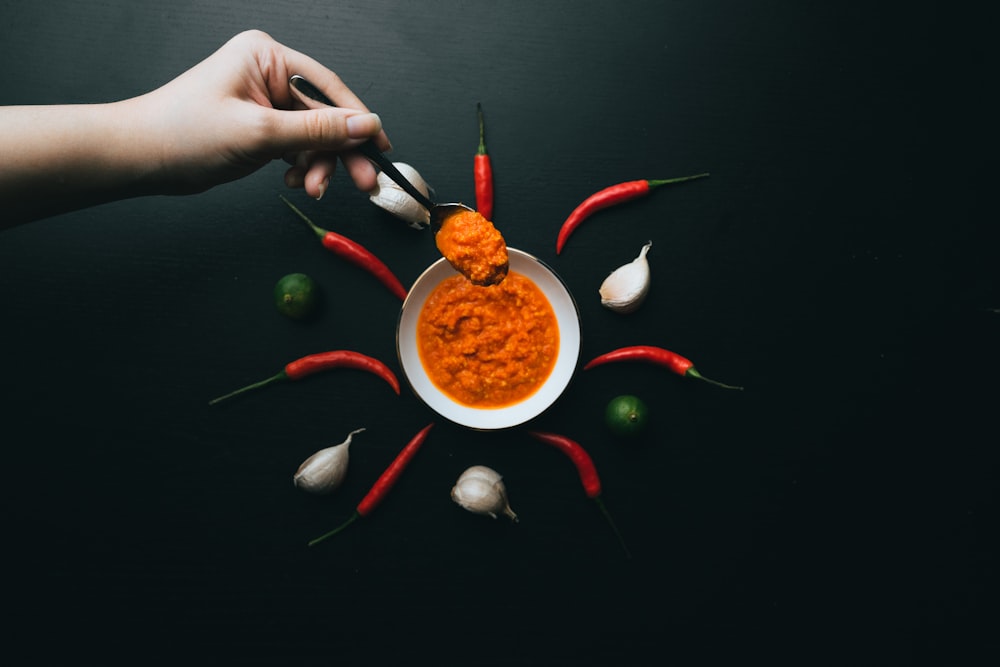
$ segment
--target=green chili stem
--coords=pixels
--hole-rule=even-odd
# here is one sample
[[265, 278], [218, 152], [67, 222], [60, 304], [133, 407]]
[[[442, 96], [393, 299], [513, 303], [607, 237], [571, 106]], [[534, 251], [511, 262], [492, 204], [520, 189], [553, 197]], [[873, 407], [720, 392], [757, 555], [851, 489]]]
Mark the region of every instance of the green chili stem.
[[280, 381], [284, 380], [288, 377], [283, 370], [277, 374], [271, 377], [241, 388], [229, 393], [209, 401], [209, 405], [213, 405], [228, 398]]
[[358, 512], [355, 511], [348, 520], [336, 528], [308, 542], [308, 546], [312, 547], [313, 546], [340, 532], [351, 524], [361, 516]]
[[607, 520], [619, 541], [625, 553], [627, 558], [631, 559], [631, 553], [627, 546], [610, 513], [607, 509], [600, 496], [597, 496], [593, 498], [600, 510]]
[[479, 145], [477, 151], [477, 155], [487, 155], [487, 151], [485, 143], [485, 128], [482, 107], [481, 103], [477, 103], [477, 114], [479, 129]]
[[699, 379], [722, 388], [742, 391], [745, 389], [741, 386], [736, 386], [730, 385], [704, 377], [693, 367], [691, 367], [684, 373], [688, 376]]
[[687, 176], [668, 179], [652, 180], [646, 180], [650, 188], [654, 188], [663, 185], [687, 181], [710, 176], [708, 172], [699, 174]]
[[296, 213], [299, 217], [305, 221], [320, 238], [323, 238], [329, 231], [318, 226], [283, 195], [279, 195], [279, 198]]

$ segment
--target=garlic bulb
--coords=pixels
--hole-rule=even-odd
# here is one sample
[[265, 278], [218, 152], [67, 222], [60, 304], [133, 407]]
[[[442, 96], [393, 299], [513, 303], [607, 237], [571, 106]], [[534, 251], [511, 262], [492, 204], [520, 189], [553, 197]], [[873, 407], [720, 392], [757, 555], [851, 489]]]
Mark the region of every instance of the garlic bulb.
[[361, 428], [350, 432], [345, 441], [337, 445], [325, 448], [314, 453], [301, 464], [293, 478], [294, 485], [306, 491], [319, 494], [326, 494], [335, 490], [342, 484], [347, 472], [349, 457], [349, 449], [353, 436], [365, 430]]
[[[370, 201], [395, 216], [407, 222], [415, 229], [424, 229], [429, 225], [430, 217], [429, 211], [415, 199], [407, 193], [384, 172], [380, 172], [377, 177], [377, 186], [370, 194]], [[409, 164], [394, 161], [394, 165], [404, 177], [426, 196], [429, 196], [429, 189], [426, 183], [417, 171]]]
[[461, 474], [451, 491], [451, 499], [465, 509], [473, 513], [487, 515], [496, 519], [499, 512], [505, 515], [515, 522], [519, 521], [516, 515], [510, 508], [502, 478], [496, 471], [488, 467], [476, 465], [469, 468]]
[[604, 280], [599, 290], [602, 305], [616, 312], [623, 313], [631, 313], [639, 307], [648, 294], [650, 283], [650, 270], [646, 256], [653, 243], [649, 241], [641, 250], [639, 254], [633, 261], [620, 267], [614, 271]]

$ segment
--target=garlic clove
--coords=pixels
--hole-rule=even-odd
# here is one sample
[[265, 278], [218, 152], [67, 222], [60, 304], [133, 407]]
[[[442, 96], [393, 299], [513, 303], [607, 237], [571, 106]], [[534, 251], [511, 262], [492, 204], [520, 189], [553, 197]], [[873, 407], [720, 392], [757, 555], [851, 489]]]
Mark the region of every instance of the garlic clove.
[[650, 240], [641, 250], [639, 254], [635, 259], [613, 271], [603, 282], [599, 289], [602, 305], [613, 311], [624, 314], [634, 312], [644, 301], [649, 291], [650, 285], [650, 269], [646, 256], [652, 245]]
[[501, 475], [494, 470], [486, 466], [477, 465], [467, 468], [460, 476], [458, 481], [460, 482], [466, 479], [475, 478], [480, 478], [492, 484], [498, 482], [502, 479]]
[[351, 432], [343, 443], [319, 450], [306, 459], [299, 467], [293, 478], [293, 482], [295, 486], [311, 493], [322, 494], [330, 493], [338, 488], [343, 482], [347, 471], [349, 460], [349, 449], [353, 436], [365, 430], [361, 428]]
[[518, 518], [509, 505], [505, 486], [500, 475], [495, 471], [485, 466], [473, 466], [462, 473], [451, 491], [451, 497], [453, 501], [466, 510], [476, 514], [486, 515], [496, 519], [499, 513], [509, 517], [513, 522], [517, 522]]
[[[377, 186], [370, 194], [370, 201], [391, 214], [409, 223], [411, 227], [418, 229], [425, 229], [430, 223], [430, 214], [428, 210], [407, 193], [384, 172], [380, 172], [377, 177]], [[404, 177], [414, 185], [424, 196], [429, 196], [429, 189], [426, 183], [414, 167], [402, 162], [393, 162], [394, 165]]]

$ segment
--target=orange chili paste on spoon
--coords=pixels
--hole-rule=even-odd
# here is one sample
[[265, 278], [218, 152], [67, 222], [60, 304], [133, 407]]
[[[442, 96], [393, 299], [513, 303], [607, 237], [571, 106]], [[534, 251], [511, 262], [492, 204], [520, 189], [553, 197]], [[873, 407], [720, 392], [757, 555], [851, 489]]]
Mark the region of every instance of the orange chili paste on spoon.
[[446, 217], [435, 235], [435, 242], [440, 252], [455, 269], [476, 285], [494, 285], [502, 282], [508, 273], [509, 261], [505, 240], [493, 224], [478, 212], [470, 210], [460, 210]]

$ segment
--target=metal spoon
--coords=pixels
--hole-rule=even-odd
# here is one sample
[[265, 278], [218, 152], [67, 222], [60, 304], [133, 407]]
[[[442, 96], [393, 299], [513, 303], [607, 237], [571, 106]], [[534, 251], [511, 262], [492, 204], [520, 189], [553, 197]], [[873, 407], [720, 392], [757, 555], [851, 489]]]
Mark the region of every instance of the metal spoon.
[[[433, 202], [403, 176], [390, 160], [378, 149], [373, 140], [369, 139], [359, 146], [358, 150], [377, 166], [406, 192], [430, 211], [430, 228], [435, 235], [440, 229], [445, 219], [459, 210], [474, 210], [462, 203], [450, 203], [438, 204]], [[290, 77], [289, 84], [298, 97], [307, 107], [316, 108], [323, 106], [336, 106], [328, 97], [306, 79], [297, 74]]]

